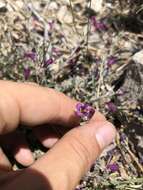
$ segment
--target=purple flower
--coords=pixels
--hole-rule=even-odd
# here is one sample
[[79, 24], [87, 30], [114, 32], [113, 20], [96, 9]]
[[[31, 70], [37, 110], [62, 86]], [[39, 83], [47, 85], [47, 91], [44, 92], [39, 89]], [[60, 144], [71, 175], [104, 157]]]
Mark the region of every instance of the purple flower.
[[51, 31], [53, 29], [54, 25], [54, 21], [50, 21], [52, 22], [48, 22], [49, 28]]
[[52, 49], [52, 53], [53, 52], [55, 56], [60, 57], [62, 55], [61, 51], [57, 48], [53, 47]]
[[49, 60], [44, 61], [44, 67], [48, 66], [54, 63], [54, 60], [51, 58], [47, 59]]
[[118, 97], [119, 96], [123, 96], [125, 93], [125, 92], [123, 89], [119, 89], [117, 92]]
[[36, 52], [30, 51], [32, 52], [25, 52], [24, 57], [30, 59], [34, 62], [35, 62], [37, 57]]
[[98, 68], [96, 68], [93, 72], [94, 75], [96, 80], [99, 80], [100, 77]]
[[117, 110], [117, 106], [112, 102], [108, 102], [107, 101], [106, 106], [108, 110], [109, 111], [113, 113], [115, 113]]
[[82, 119], [87, 121], [87, 120], [91, 119], [95, 112], [95, 109], [93, 108], [89, 105], [85, 103], [77, 103], [75, 112], [77, 116], [81, 118]]
[[117, 62], [117, 57], [111, 56], [110, 56], [107, 61], [107, 66], [110, 67]]
[[29, 67], [25, 67], [24, 70], [24, 76], [25, 80], [29, 80], [28, 79], [30, 75], [31, 70], [30, 69]]
[[79, 45], [77, 48], [76, 46], [75, 53], [80, 53], [78, 52], [82, 49], [81, 48]]
[[77, 61], [77, 57], [74, 57], [70, 59], [69, 60], [68, 62], [69, 64], [74, 66], [75, 65]]
[[139, 159], [140, 164], [143, 164], [143, 157]]
[[120, 137], [121, 142], [124, 142], [127, 138], [125, 134], [126, 133], [122, 133], [121, 132]]
[[107, 170], [108, 168], [111, 172], [115, 172], [119, 171], [119, 165], [116, 163], [112, 163], [114, 164], [108, 164], [107, 166]]
[[107, 30], [107, 26], [106, 25], [102, 20], [98, 21], [97, 20], [95, 16], [92, 16], [91, 19], [91, 24], [94, 26], [95, 30], [103, 31]]

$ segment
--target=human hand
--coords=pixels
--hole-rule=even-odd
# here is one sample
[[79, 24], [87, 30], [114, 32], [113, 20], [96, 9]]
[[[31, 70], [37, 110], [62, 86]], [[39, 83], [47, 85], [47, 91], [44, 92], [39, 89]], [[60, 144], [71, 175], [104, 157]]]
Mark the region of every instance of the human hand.
[[[12, 150], [16, 160], [24, 165], [31, 165], [25, 169], [17, 171], [12, 171], [11, 166], [1, 148], [0, 153], [0, 185], [2, 190], [14, 190], [18, 189], [35, 190], [41, 189], [56, 190], [73, 190], [81, 178], [94, 162], [97, 157], [106, 146], [112, 141], [116, 134], [116, 131], [112, 124], [107, 121], [103, 115], [96, 111], [90, 122], [81, 127], [77, 127], [79, 124], [79, 119], [74, 112], [77, 102], [60, 93], [50, 89], [31, 84], [17, 83], [5, 81], [0, 81], [0, 137], [0, 143], [9, 145], [12, 144], [11, 150]], [[19, 134], [15, 134], [13, 131], [17, 128], [19, 123], [21, 123], [30, 127], [34, 130], [37, 137], [45, 147], [49, 147], [53, 146], [46, 154], [34, 162], [32, 155], [23, 137], [17, 138]], [[54, 134], [49, 133], [50, 129], [43, 127], [35, 127], [45, 123], [64, 125], [66, 127], [75, 127], [65, 134], [59, 141], [58, 137]]]

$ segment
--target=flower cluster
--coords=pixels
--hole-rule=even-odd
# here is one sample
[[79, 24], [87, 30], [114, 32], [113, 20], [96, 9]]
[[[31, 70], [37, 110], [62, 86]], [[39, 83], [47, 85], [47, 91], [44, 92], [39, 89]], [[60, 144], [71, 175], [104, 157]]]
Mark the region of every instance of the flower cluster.
[[[24, 58], [25, 58], [33, 62], [36, 62], [37, 58], [37, 53], [34, 51], [28, 51], [24, 53]], [[28, 79], [30, 76], [31, 71], [29, 67], [27, 67], [29, 66], [25, 67], [23, 73], [25, 80], [29, 80]], [[54, 61], [52, 58], [50, 58], [48, 59], [42, 62], [45, 62], [43, 63], [43, 67], [47, 67], [55, 62]]]
[[97, 20], [95, 16], [92, 16], [91, 18], [91, 22], [92, 26], [96, 29], [94, 30], [102, 31], [106, 31], [107, 29], [107, 27], [105, 23], [101, 20], [97, 21]]
[[117, 57], [113, 56], [110, 56], [107, 61], [107, 66], [108, 68], [115, 64], [116, 64], [117, 61]]
[[54, 60], [51, 58], [50, 58], [44, 61], [44, 67], [46, 67], [54, 63]]
[[24, 57], [29, 59], [33, 61], [34, 63], [36, 61], [37, 57], [37, 56], [36, 52], [32, 51], [28, 52], [25, 52]]
[[114, 103], [110, 101], [111, 102], [107, 102], [106, 104], [106, 108], [108, 109], [108, 111], [113, 113], [117, 112], [117, 107]]
[[25, 67], [24, 70], [24, 76], [25, 80], [29, 80], [28, 79], [30, 75], [31, 71], [29, 67]]
[[119, 165], [116, 163], [112, 163], [114, 164], [109, 164], [107, 165], [107, 169], [108, 169], [112, 172], [114, 173], [115, 172], [119, 171]]
[[86, 121], [91, 119], [95, 112], [95, 109], [86, 103], [77, 103], [75, 112], [77, 116], [81, 118], [82, 120]]

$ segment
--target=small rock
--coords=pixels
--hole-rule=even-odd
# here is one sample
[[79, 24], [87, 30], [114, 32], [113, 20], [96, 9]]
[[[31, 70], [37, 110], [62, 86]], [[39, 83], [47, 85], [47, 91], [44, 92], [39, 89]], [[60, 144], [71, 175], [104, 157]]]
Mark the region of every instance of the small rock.
[[0, 8], [2, 8], [6, 6], [6, 3], [3, 1], [1, 1], [0, 4]]
[[22, 1], [17, 0], [16, 2], [15, 2], [19, 9], [20, 7], [22, 9], [24, 5], [24, 2]]
[[131, 42], [130, 41], [126, 41], [124, 44], [124, 48], [127, 50], [129, 50], [129, 51], [133, 49], [133, 46]]
[[101, 12], [103, 5], [103, 0], [93, 0], [91, 3], [91, 8], [96, 12]]
[[58, 6], [56, 2], [51, 2], [48, 8], [50, 9], [48, 10], [58, 10]]
[[6, 4], [5, 2], [0, 2], [0, 12], [6, 12], [7, 11]]
[[72, 15], [71, 12], [69, 12], [66, 6], [62, 6], [59, 10], [57, 14], [57, 17], [61, 23], [71, 24], [73, 21]]
[[132, 59], [134, 62], [139, 63], [143, 65], [143, 50], [142, 50], [138, 52], [133, 55]]

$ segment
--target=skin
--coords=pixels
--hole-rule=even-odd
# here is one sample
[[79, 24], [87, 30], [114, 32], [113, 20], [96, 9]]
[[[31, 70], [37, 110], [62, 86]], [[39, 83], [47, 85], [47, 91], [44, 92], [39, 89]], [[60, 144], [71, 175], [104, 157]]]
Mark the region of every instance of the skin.
[[[116, 131], [113, 125], [107, 121], [105, 117], [100, 113], [96, 111], [90, 122], [81, 127], [78, 127], [79, 123], [79, 119], [75, 113], [75, 107], [78, 101], [71, 99], [63, 94], [52, 89], [41, 87], [32, 83], [16, 83], [8, 81], [0, 81], [0, 145], [4, 147], [8, 147], [15, 158], [18, 162], [27, 167], [25, 169], [17, 171], [12, 171], [11, 164], [0, 147], [0, 184], [1, 190], [14, 190], [18, 189], [25, 190], [37, 190], [41, 189], [46, 190], [46, 189], [55, 190], [59, 189], [66, 190], [73, 190], [79, 182], [81, 178], [89, 169], [104, 148], [112, 141], [116, 134]], [[31, 128], [36, 136], [44, 146], [51, 149], [35, 162], [34, 159], [26, 141], [23, 135], [16, 130], [19, 124], [23, 124]], [[60, 139], [58, 135], [52, 131], [51, 127], [46, 125], [47, 123], [52, 125], [59, 124], [70, 130]]]

